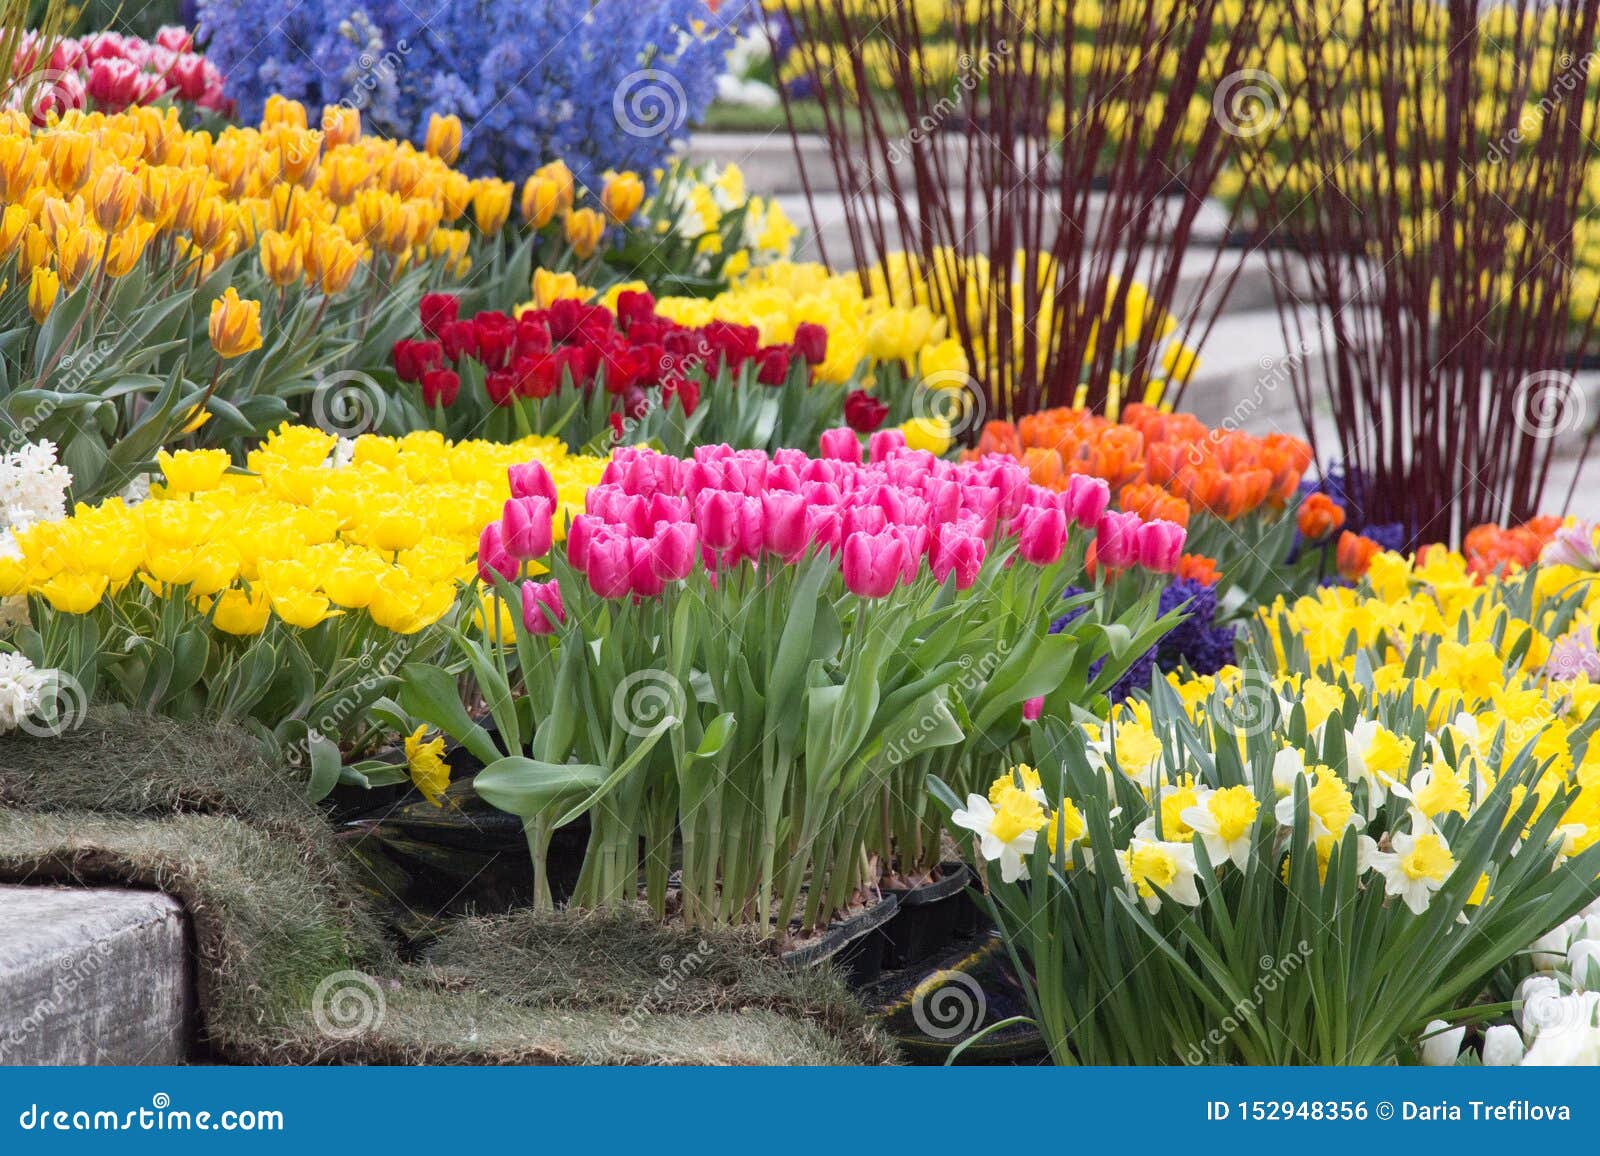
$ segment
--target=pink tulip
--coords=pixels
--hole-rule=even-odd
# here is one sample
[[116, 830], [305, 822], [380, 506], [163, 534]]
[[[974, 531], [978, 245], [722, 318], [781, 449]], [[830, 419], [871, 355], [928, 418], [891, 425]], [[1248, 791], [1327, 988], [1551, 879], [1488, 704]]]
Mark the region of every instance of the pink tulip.
[[924, 496], [928, 506], [928, 518], [933, 522], [941, 524], [953, 521], [961, 510], [963, 499], [963, 491], [961, 485], [953, 479], [929, 479], [924, 486]]
[[544, 498], [553, 511], [560, 505], [556, 485], [542, 462], [535, 462], [509, 466], [508, 471], [511, 496], [515, 498], [534, 497]]
[[1108, 484], [1102, 479], [1080, 474], [1073, 476], [1063, 494], [1064, 510], [1081, 528], [1090, 529], [1096, 527], [1109, 502], [1110, 493]]
[[649, 540], [655, 574], [664, 581], [679, 581], [686, 578], [693, 571], [698, 555], [698, 537], [696, 529], [692, 523], [681, 521], [660, 523]]
[[807, 532], [806, 499], [800, 494], [780, 491], [766, 493], [761, 500], [764, 519], [764, 548], [787, 562], [792, 562], [803, 554], [810, 540]]
[[511, 556], [522, 562], [544, 557], [550, 552], [553, 542], [552, 505], [544, 497], [530, 496], [509, 498], [504, 505], [501, 526], [502, 541], [505, 549]]
[[1026, 561], [1035, 565], [1050, 565], [1061, 557], [1065, 545], [1066, 527], [1066, 517], [1058, 507], [1041, 510], [1031, 507], [1027, 512], [1030, 516], [1023, 519], [1018, 535], [1019, 555]]
[[542, 582], [525, 581], [522, 586], [522, 616], [525, 629], [533, 635], [548, 635], [554, 633], [557, 625], [565, 622], [564, 606], [558, 583], [554, 579]]
[[626, 540], [628, 555], [628, 580], [630, 593], [638, 597], [655, 597], [664, 590], [665, 582], [658, 569], [653, 539], [642, 537], [631, 537]]
[[883, 598], [893, 590], [905, 571], [908, 551], [904, 542], [891, 531], [876, 534], [853, 533], [845, 540], [841, 563], [845, 584], [852, 593], [865, 598]]
[[745, 497], [740, 501], [739, 514], [739, 541], [737, 547], [738, 555], [743, 558], [759, 559], [765, 549], [765, 519], [762, 500], [757, 497]]
[[484, 527], [480, 534], [477, 561], [480, 579], [487, 584], [492, 584], [495, 574], [509, 581], [516, 578], [519, 568], [517, 560], [504, 548], [502, 537], [502, 527], [500, 522], [491, 522]]
[[884, 462], [897, 450], [905, 448], [906, 442], [904, 433], [898, 429], [882, 429], [873, 433], [869, 439], [869, 460], [874, 463]]
[[889, 518], [880, 507], [852, 505], [843, 509], [843, 520], [842, 533], [846, 537], [856, 533], [876, 534], [888, 527]]
[[903, 580], [908, 584], [915, 582], [920, 570], [922, 561], [927, 553], [931, 533], [924, 526], [909, 526], [893, 525], [888, 530], [899, 538], [906, 547], [906, 557], [903, 567]]
[[859, 464], [862, 460], [861, 442], [855, 432], [847, 427], [838, 427], [825, 431], [820, 437], [820, 451], [822, 458]]
[[930, 562], [932, 573], [941, 584], [954, 572], [957, 590], [965, 590], [971, 586], [980, 572], [987, 550], [984, 539], [950, 526], [941, 526], [935, 534]]
[[1186, 529], [1172, 522], [1158, 519], [1143, 524], [1139, 529], [1137, 537], [1137, 558], [1140, 565], [1159, 573], [1169, 573], [1176, 569], [1186, 540]]
[[701, 542], [705, 547], [718, 552], [732, 549], [739, 544], [742, 499], [734, 494], [718, 490], [703, 491], [695, 501], [695, 521]]
[[568, 531], [566, 542], [567, 559], [572, 567], [579, 570], [586, 570], [588, 548], [597, 530], [606, 524], [602, 517], [596, 514], [587, 514], [574, 517]]
[[823, 505], [806, 505], [805, 510], [806, 532], [809, 543], [836, 553], [842, 539], [842, 517], [839, 508]]
[[1105, 512], [1097, 523], [1095, 544], [1097, 561], [1101, 566], [1114, 570], [1126, 568], [1137, 561], [1139, 527], [1143, 524], [1137, 513]]
[[1025, 721], [1030, 722], [1037, 721], [1042, 713], [1044, 702], [1043, 695], [1025, 700], [1022, 710], [1022, 716]]
[[599, 596], [605, 598], [621, 598], [631, 592], [633, 558], [631, 546], [634, 539], [620, 534], [596, 535], [588, 545], [586, 561], [586, 574], [592, 590]]

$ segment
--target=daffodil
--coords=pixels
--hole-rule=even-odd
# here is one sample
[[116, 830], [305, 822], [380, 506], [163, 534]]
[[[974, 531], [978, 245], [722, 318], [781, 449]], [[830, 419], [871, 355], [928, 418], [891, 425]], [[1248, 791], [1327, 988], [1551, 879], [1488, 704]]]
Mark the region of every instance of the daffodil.
[[1009, 883], [1028, 877], [1027, 857], [1033, 852], [1038, 833], [1046, 825], [1047, 817], [1040, 803], [1026, 791], [1012, 785], [1003, 786], [995, 803], [980, 795], [972, 794], [967, 797], [966, 806], [953, 812], [952, 819], [956, 826], [972, 831], [979, 836], [979, 850], [985, 860], [1000, 862], [1002, 881]]

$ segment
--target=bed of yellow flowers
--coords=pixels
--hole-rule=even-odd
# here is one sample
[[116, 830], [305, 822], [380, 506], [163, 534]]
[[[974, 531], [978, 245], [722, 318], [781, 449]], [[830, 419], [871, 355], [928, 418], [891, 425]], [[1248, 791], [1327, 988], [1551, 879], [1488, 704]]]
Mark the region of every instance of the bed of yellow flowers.
[[1466, 1018], [1497, 967], [1588, 904], [1600, 865], [1600, 752], [1591, 750], [1592, 713], [1600, 698], [1592, 644], [1597, 575], [1563, 564], [1490, 579], [1474, 578], [1462, 556], [1437, 547], [1416, 558], [1380, 554], [1363, 588], [1334, 588], [1262, 610], [1241, 664], [1206, 679], [1174, 675], [1104, 719], [1039, 726], [1028, 763], [1005, 770], [982, 797], [939, 792], [987, 870], [994, 913], [1011, 946], [1028, 963], [1031, 1010], [1059, 1062], [1371, 1063], [1418, 1058], [1419, 1037]]
[[514, 443], [448, 442], [433, 432], [342, 441], [315, 428], [285, 425], [249, 454], [241, 471], [222, 449], [161, 453], [161, 479], [142, 502], [115, 498], [16, 533], [17, 556], [0, 560], [0, 593], [32, 601], [32, 621], [18, 639], [37, 666], [62, 669], [97, 696], [180, 716], [202, 714], [248, 721], [291, 741], [308, 726], [330, 742], [380, 728], [368, 710], [390, 688], [402, 662], [427, 658], [436, 627], [453, 622], [462, 581], [472, 576], [480, 529], [498, 517], [509, 494], [508, 466], [540, 462], [559, 491], [558, 536], [604, 468], [602, 459], [570, 456], [557, 439], [533, 438]]

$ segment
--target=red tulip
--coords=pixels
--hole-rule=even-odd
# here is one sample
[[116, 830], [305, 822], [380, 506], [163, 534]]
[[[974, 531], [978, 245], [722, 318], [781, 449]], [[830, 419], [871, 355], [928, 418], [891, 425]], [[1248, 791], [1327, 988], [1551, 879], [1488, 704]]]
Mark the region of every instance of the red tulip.
[[443, 369], [433, 369], [424, 374], [421, 381], [421, 391], [424, 404], [429, 407], [448, 407], [454, 404], [459, 394], [460, 383], [458, 375], [454, 371]]
[[459, 299], [454, 295], [446, 293], [429, 293], [422, 296], [419, 307], [420, 318], [423, 329], [435, 337], [439, 336], [441, 326], [457, 320], [459, 311]]

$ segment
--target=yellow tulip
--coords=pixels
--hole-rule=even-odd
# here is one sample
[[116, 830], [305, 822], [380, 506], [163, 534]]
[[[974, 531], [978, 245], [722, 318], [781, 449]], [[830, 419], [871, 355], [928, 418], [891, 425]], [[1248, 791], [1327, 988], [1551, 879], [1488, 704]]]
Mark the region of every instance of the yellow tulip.
[[53, 183], [63, 194], [70, 195], [78, 191], [89, 178], [93, 153], [93, 139], [85, 133], [58, 130], [45, 136], [46, 154]]
[[26, 230], [31, 226], [27, 209], [20, 205], [13, 204], [6, 206], [0, 214], [0, 261], [7, 259], [21, 246]]
[[212, 621], [216, 628], [231, 635], [240, 636], [254, 636], [262, 633], [268, 622], [271, 610], [271, 601], [266, 591], [258, 588], [249, 591], [239, 588], [231, 588], [222, 593], [212, 608]]
[[131, 225], [139, 211], [143, 182], [128, 170], [113, 164], [105, 167], [92, 184], [91, 200], [96, 221], [105, 232], [114, 235]]
[[60, 285], [59, 279], [55, 271], [44, 265], [39, 265], [32, 270], [28, 294], [28, 305], [30, 313], [36, 322], [42, 324], [50, 313], [56, 300]]
[[463, 127], [459, 117], [452, 115], [442, 117], [436, 114], [431, 114], [427, 128], [424, 147], [427, 153], [438, 158], [448, 165], [453, 165], [458, 157], [462, 141]]
[[229, 286], [221, 297], [212, 302], [209, 319], [209, 337], [213, 349], [225, 360], [247, 354], [261, 347], [260, 302], [251, 300], [242, 300], [235, 289]]
[[605, 227], [605, 219], [597, 212], [590, 209], [577, 209], [568, 214], [565, 225], [565, 238], [580, 258], [588, 258], [596, 251], [603, 236]]
[[300, 280], [303, 270], [301, 242], [289, 233], [270, 231], [262, 234], [259, 243], [259, 256], [263, 272], [271, 283], [281, 289]]
[[535, 308], [545, 309], [558, 300], [569, 300], [588, 301], [593, 294], [593, 290], [580, 286], [575, 274], [568, 272], [554, 272], [539, 267], [533, 274], [532, 289]]
[[303, 629], [309, 629], [320, 624], [339, 612], [331, 611], [328, 598], [315, 592], [301, 589], [290, 589], [284, 590], [269, 586], [269, 595], [273, 610], [283, 621], [292, 626]]
[[331, 105], [324, 108], [321, 122], [326, 146], [330, 149], [355, 142], [361, 136], [361, 119], [359, 109], [340, 105]]
[[224, 449], [206, 449], [208, 450], [158, 451], [157, 464], [163, 474], [165, 488], [175, 494], [189, 494], [214, 490], [220, 485], [231, 464], [230, 454]]
[[542, 229], [552, 221], [560, 206], [561, 188], [554, 180], [537, 175], [528, 178], [524, 185], [521, 200], [521, 211], [525, 220], [532, 229]]
[[633, 172], [622, 172], [610, 176], [606, 181], [601, 194], [601, 203], [612, 220], [619, 224], [627, 222], [638, 212], [644, 200], [645, 188], [643, 181]]
[[263, 126], [284, 125], [294, 128], [304, 129], [307, 125], [307, 116], [305, 107], [301, 103], [273, 93], [266, 100], [263, 115]]
[[131, 272], [144, 252], [155, 231], [153, 226], [142, 222], [120, 232], [111, 239], [105, 265], [107, 275], [113, 278], [119, 278]]
[[508, 182], [490, 178], [479, 181], [473, 195], [473, 205], [474, 219], [480, 231], [489, 236], [497, 235], [509, 216], [514, 187]]
[[445, 742], [442, 736], [424, 742], [428, 727], [423, 724], [405, 739], [404, 748], [409, 772], [413, 783], [430, 803], [438, 807], [449, 784], [450, 768], [444, 758]]
[[573, 207], [575, 199], [575, 179], [571, 171], [564, 162], [557, 160], [542, 166], [535, 172], [535, 176], [550, 181], [556, 186], [558, 199], [558, 212], [565, 212]]
[[67, 572], [57, 575], [39, 584], [36, 589], [58, 612], [74, 615], [84, 615], [99, 605], [109, 585], [109, 578], [105, 575], [90, 575]]

